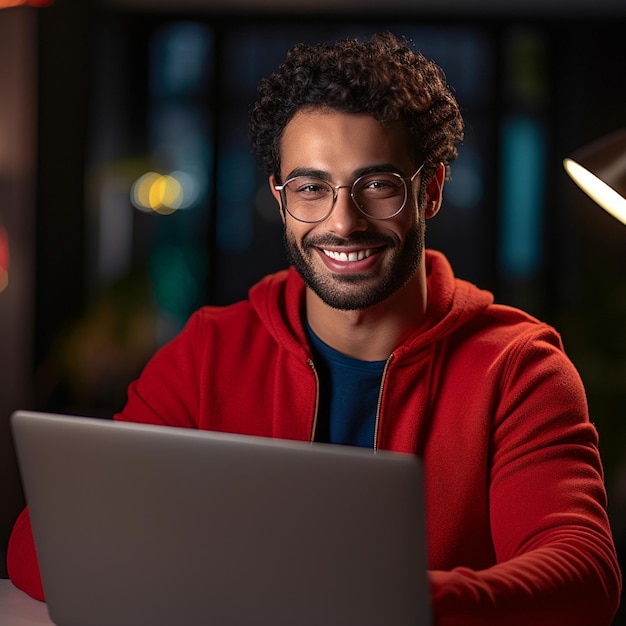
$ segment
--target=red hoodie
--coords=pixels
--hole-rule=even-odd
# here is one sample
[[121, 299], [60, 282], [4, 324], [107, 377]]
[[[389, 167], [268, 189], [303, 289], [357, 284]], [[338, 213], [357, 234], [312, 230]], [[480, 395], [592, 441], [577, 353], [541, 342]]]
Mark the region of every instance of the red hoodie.
[[[377, 420], [377, 448], [420, 453], [424, 462], [430, 573], [435, 625], [601, 626], [610, 623], [619, 602], [621, 579], [606, 511], [606, 497], [595, 429], [589, 421], [583, 385], [554, 330], [519, 310], [494, 304], [491, 294], [455, 277], [444, 256], [431, 250], [426, 254], [429, 301], [426, 323], [388, 357]], [[310, 441], [315, 433], [318, 392], [315, 368], [302, 323], [305, 287], [292, 268], [267, 277], [251, 289], [248, 300], [226, 307], [205, 307], [193, 315], [180, 335], [156, 353], [138, 380], [130, 385], [127, 406], [115, 419]], [[35, 597], [43, 598], [27, 510], [16, 523], [9, 545], [8, 566], [13, 583]]]

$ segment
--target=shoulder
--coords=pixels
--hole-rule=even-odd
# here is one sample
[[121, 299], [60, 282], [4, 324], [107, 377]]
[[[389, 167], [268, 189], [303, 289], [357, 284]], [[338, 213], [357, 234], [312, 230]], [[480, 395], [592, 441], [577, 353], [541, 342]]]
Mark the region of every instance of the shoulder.
[[186, 325], [197, 331], [204, 328], [212, 325], [233, 324], [237, 324], [255, 317], [255, 313], [248, 299], [236, 303], [223, 306], [203, 306], [193, 313]]
[[[554, 327], [519, 309], [504, 305], [492, 304], [457, 328], [448, 338], [446, 353], [450, 360], [463, 367], [466, 373], [474, 372], [478, 383], [483, 375], [501, 389], [517, 389], [521, 395], [528, 392], [528, 386], [543, 385], [551, 381], [551, 385], [565, 390], [580, 400], [584, 394], [582, 381], [576, 368], [566, 351], [560, 334]], [[527, 391], [521, 391], [525, 386]]]
[[521, 349], [545, 344], [549, 344], [559, 351], [563, 351], [563, 344], [559, 332], [552, 326], [522, 310], [511, 306], [498, 304], [490, 304], [473, 318], [467, 321], [461, 331], [487, 345], [515, 347]]
[[197, 349], [208, 344], [213, 346], [223, 343], [227, 343], [232, 347], [244, 344], [249, 336], [258, 338], [266, 332], [265, 327], [252, 305], [247, 300], [224, 306], [206, 306], [202, 307], [192, 314], [182, 330], [173, 341], [192, 345]]

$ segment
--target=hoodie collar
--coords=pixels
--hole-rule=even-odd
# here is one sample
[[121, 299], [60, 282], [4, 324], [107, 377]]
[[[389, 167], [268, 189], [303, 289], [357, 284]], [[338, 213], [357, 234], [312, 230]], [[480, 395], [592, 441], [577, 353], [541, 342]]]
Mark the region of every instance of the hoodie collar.
[[488, 291], [480, 289], [471, 283], [455, 277], [451, 266], [447, 259], [442, 253], [432, 250], [426, 250], [426, 264], [428, 299], [426, 316], [422, 324], [395, 352], [397, 356], [405, 351], [419, 349], [442, 339], [471, 319], [485, 311], [494, 301], [493, 295]]

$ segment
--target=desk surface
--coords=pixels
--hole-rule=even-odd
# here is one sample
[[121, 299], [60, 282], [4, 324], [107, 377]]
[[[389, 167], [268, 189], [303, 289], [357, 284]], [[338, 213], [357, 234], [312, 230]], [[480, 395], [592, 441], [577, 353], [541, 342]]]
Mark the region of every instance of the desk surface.
[[53, 622], [49, 618], [46, 604], [33, 599], [18, 589], [7, 579], [0, 579], [0, 623], [3, 626], [53, 626]]

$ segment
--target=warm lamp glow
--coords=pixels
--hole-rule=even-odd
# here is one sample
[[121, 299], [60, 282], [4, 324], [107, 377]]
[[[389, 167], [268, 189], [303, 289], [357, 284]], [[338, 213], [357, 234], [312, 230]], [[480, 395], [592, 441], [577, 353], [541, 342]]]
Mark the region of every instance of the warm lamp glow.
[[563, 163], [568, 174], [581, 189], [598, 204], [622, 223], [626, 224], [626, 131], [622, 131], [603, 138], [578, 151], [569, 158], [565, 159]]

